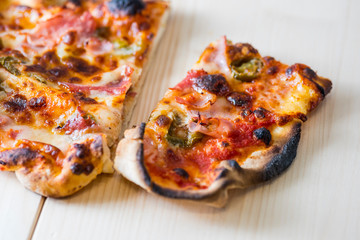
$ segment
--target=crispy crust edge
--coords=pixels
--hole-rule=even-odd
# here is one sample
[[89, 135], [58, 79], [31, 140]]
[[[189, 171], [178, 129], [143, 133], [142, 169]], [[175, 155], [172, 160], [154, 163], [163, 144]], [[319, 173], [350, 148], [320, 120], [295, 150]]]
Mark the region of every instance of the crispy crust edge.
[[259, 154], [248, 160], [251, 161], [258, 161], [258, 165], [244, 164], [244, 167], [240, 167], [235, 160], [223, 161], [220, 165], [223, 169], [216, 179], [208, 189], [204, 190], [191, 191], [185, 190], [176, 190], [165, 188], [153, 182], [144, 165], [144, 150], [142, 141], [146, 124], [142, 123], [139, 127], [125, 131], [125, 138], [120, 142], [114, 164], [115, 170], [119, 172], [126, 178], [140, 186], [149, 192], [158, 194], [169, 198], [193, 200], [202, 202], [215, 207], [222, 207], [226, 204], [228, 196], [228, 190], [235, 188], [245, 188], [265, 182], [275, 178], [287, 169], [291, 164], [296, 156], [301, 133], [301, 127], [302, 123], [299, 121], [293, 121], [286, 129], [285, 137], [280, 140], [270, 147], [259, 152]]

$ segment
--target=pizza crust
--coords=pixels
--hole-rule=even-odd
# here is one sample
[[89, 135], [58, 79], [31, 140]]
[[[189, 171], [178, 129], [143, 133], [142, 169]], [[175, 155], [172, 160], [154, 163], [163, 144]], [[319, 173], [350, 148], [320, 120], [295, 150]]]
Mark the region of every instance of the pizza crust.
[[117, 154], [114, 163], [115, 170], [121, 173], [124, 177], [140, 186], [149, 192], [158, 194], [167, 197], [179, 199], [196, 200], [217, 207], [221, 207], [225, 205], [228, 197], [228, 190], [235, 188], [245, 188], [268, 181], [279, 175], [290, 166], [295, 157], [300, 137], [302, 123], [297, 119], [281, 127], [277, 127], [272, 132], [273, 142], [271, 146], [263, 150], [255, 152], [240, 166], [233, 160], [222, 161], [220, 165], [223, 169], [214, 182], [207, 189], [201, 190], [181, 190], [165, 188], [158, 185], [153, 182], [144, 165], [143, 138], [145, 127], [145, 122], [138, 127], [125, 131], [125, 138], [120, 141], [117, 150]]
[[[17, 177], [22, 184], [27, 188], [37, 193], [47, 197], [62, 197], [70, 195], [78, 191], [87, 185], [93, 180], [102, 172], [104, 167], [106, 168], [107, 159], [110, 159], [110, 152], [106, 142], [106, 137], [101, 135], [96, 135], [92, 136], [88, 136], [85, 140], [74, 142], [70, 148], [66, 153], [66, 157], [64, 159], [64, 163], [61, 168], [56, 168], [48, 159], [44, 160], [39, 154], [39, 159], [33, 158], [27, 161], [35, 161], [40, 160], [42, 163], [32, 164], [28, 162], [24, 165], [26, 166], [15, 171]], [[81, 170], [90, 165], [94, 168], [88, 172]], [[74, 164], [77, 164], [79, 170], [74, 170]], [[78, 151], [88, 152], [88, 154], [82, 154]], [[21, 151], [21, 149], [13, 149], [16, 151]], [[79, 146], [81, 147], [79, 151]]]

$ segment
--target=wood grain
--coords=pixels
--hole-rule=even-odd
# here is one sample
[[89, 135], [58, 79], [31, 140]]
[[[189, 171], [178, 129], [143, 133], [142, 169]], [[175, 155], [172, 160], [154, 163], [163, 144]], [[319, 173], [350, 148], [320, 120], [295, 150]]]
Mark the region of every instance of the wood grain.
[[16, 178], [14, 173], [7, 172], [0, 172], [0, 239], [26, 239], [30, 237], [35, 227], [40, 209], [42, 205], [41, 196], [33, 193], [25, 189]]
[[[225, 209], [216, 209], [184, 201], [166, 199], [148, 194], [118, 175], [103, 175], [82, 191], [72, 197], [59, 200], [47, 199], [44, 206], [32, 239], [225, 239], [360, 239], [360, 233], [360, 160], [360, 99], [359, 95], [360, 85], [356, 72], [360, 64], [360, 1], [353, 0], [313, 1], [260, 0], [250, 1], [226, 0], [173, 0], [170, 21], [151, 68], [131, 122], [133, 124], [146, 120], [149, 114], [168, 87], [173, 85], [182, 79], [208, 43], [226, 34], [231, 40], [251, 43], [264, 55], [271, 55], [286, 63], [302, 62], [308, 64], [321, 75], [332, 79], [334, 86], [333, 91], [317, 110], [312, 113], [304, 126], [297, 157], [290, 169], [277, 179], [268, 184], [244, 191], [236, 190], [231, 193], [231, 200]], [[24, 190], [1, 201], [16, 209], [15, 198], [24, 194]], [[3, 211], [8, 208], [1, 206], [0, 223], [6, 224]], [[8, 215], [19, 222], [19, 215], [8, 210]], [[29, 200], [38, 196], [25, 196], [26, 203], [31, 205]], [[11, 190], [0, 190], [5, 197]], [[4, 176], [5, 181], [12, 181], [10, 176]], [[25, 204], [23, 199], [18, 199], [18, 204]], [[10, 224], [9, 228], [16, 230], [16, 225]], [[28, 212], [27, 218], [34, 216]]]

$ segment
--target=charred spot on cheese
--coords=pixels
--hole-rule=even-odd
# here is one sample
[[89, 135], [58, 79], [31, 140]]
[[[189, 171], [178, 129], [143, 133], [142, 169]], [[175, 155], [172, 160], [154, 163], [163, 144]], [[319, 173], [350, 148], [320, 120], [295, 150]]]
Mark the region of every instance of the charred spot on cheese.
[[227, 53], [230, 59], [233, 60], [241, 59], [245, 57], [246, 56], [254, 56], [258, 54], [258, 51], [251, 45], [247, 43], [238, 43], [234, 44], [228, 44], [227, 47]]
[[226, 99], [233, 105], [236, 106], [245, 107], [249, 107], [251, 104], [252, 97], [248, 94], [244, 92], [233, 92], [229, 94]]
[[81, 74], [85, 76], [90, 76], [100, 71], [101, 70], [97, 67], [89, 64], [84, 60], [79, 58], [72, 57], [68, 57], [70, 58], [64, 59], [64, 60], [67, 67], [73, 71]]
[[193, 80], [193, 84], [197, 87], [201, 89], [203, 89], [219, 96], [224, 96], [228, 94], [230, 90], [230, 88], [224, 76], [220, 74], [213, 74], [211, 75], [206, 75], [198, 77]]
[[111, 0], [111, 1], [107, 3], [108, 8], [111, 12], [116, 14], [118, 11], [122, 11], [131, 16], [136, 14], [142, 11], [145, 7], [145, 3], [141, 0]]
[[25, 110], [27, 105], [27, 100], [24, 96], [19, 94], [15, 94], [7, 101], [6, 101], [3, 103], [5, 110], [11, 113], [21, 112]]
[[244, 118], [245, 118], [252, 114], [252, 111], [249, 109], [245, 109], [241, 112], [241, 116]]
[[187, 171], [182, 168], [177, 168], [173, 169], [174, 172], [181, 177], [185, 179], [188, 179], [189, 177], [189, 175]]
[[43, 97], [35, 98], [31, 98], [28, 103], [28, 106], [33, 109], [36, 110], [38, 110], [46, 106], [46, 97], [42, 96]]
[[86, 104], [96, 104], [98, 103], [95, 99], [88, 97], [87, 98], [83, 92], [76, 92], [75, 94], [74, 92], [74, 97], [80, 101]]
[[68, 79], [68, 82], [73, 83], [79, 83], [83, 81], [79, 78], [77, 77], [76, 77], [72, 77]]
[[76, 42], [77, 33], [74, 31], [69, 31], [69, 32], [65, 34], [62, 38], [62, 40], [65, 44], [70, 45], [74, 44], [75, 40]]
[[255, 110], [253, 112], [256, 118], [261, 119], [265, 118], [266, 116], [266, 114], [267, 110], [261, 107], [260, 107]]
[[58, 65], [60, 62], [59, 58], [55, 52], [53, 51], [49, 51], [45, 53], [38, 59], [39, 64], [41, 64], [43, 66], [48, 66], [49, 64]]
[[157, 116], [156, 123], [159, 127], [164, 127], [169, 125], [171, 121], [172, 120], [168, 117], [164, 115], [160, 115], [158, 118]]
[[272, 137], [270, 131], [264, 127], [257, 129], [253, 131], [253, 133], [256, 139], [261, 140], [268, 146], [271, 141]]
[[24, 67], [24, 71], [28, 72], [32, 72], [45, 73], [46, 71], [46, 70], [43, 66], [38, 64], [33, 64], [35, 65], [27, 65]]
[[266, 72], [268, 75], [272, 75], [276, 74], [279, 70], [280, 69], [276, 66], [272, 66], [268, 68]]
[[18, 148], [14, 149], [11, 149], [3, 151], [0, 152], [0, 156], [1, 162], [0, 160], [0, 165], [10, 166], [23, 165], [32, 160], [38, 157], [38, 153], [28, 148]]
[[244, 58], [246, 59], [241, 59], [233, 61], [230, 65], [230, 66], [232, 70], [233, 78], [237, 79], [238, 80], [247, 82], [251, 81], [260, 76], [261, 73], [263, 68], [264, 64], [261, 59], [257, 58], [248, 59]]

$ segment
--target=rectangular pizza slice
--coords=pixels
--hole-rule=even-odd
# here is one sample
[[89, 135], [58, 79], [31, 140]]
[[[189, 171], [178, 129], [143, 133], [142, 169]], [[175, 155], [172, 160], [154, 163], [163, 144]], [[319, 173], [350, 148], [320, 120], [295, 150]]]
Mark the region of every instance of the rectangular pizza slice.
[[18, 178], [24, 186], [41, 195], [53, 197], [62, 197], [72, 194], [88, 184], [99, 174], [103, 172], [109, 173], [113, 171], [111, 157], [119, 138], [123, 124], [128, 120], [137, 95], [143, 81], [146, 65], [163, 31], [169, 8], [169, 3], [162, 1], [148, 1], [134, 0], [130, 1], [104, 0], [85, 1], [77, 0], [38, 0], [34, 1], [22, 0], [14, 0], [1, 3], [0, 12], [0, 171], [15, 171]]

